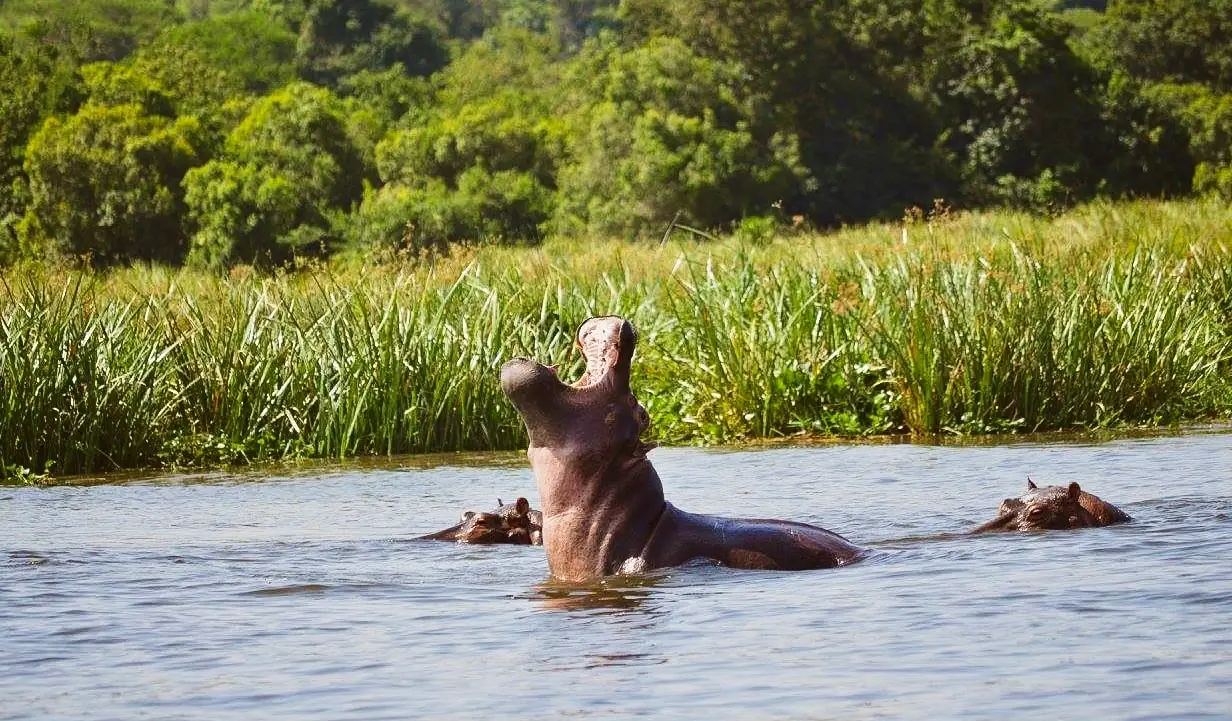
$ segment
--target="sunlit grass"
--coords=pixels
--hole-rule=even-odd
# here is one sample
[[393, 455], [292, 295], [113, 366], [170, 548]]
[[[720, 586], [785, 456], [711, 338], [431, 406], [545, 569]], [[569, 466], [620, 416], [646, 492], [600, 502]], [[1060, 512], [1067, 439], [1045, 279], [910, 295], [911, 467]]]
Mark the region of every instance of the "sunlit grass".
[[633, 319], [643, 334], [633, 383], [663, 440], [680, 443], [724, 443], [794, 434], [975, 433], [1152, 425], [1227, 414], [1232, 402], [1228, 357], [1232, 354], [1232, 210], [1215, 202], [1149, 203], [1091, 205], [1053, 219], [1010, 213], [951, 215], [818, 234], [790, 233], [760, 245], [672, 236], [665, 244], [556, 239], [536, 248], [483, 248], [423, 261], [317, 266], [266, 276], [242, 268], [224, 276], [145, 266], [101, 275], [47, 267], [12, 268], [0, 284], [0, 464], [5, 474], [94, 472], [122, 468], [456, 450], [513, 449], [525, 444], [524, 431], [496, 384], [497, 369], [508, 358], [524, 354], [577, 371], [571, 334], [591, 314], [619, 313]]

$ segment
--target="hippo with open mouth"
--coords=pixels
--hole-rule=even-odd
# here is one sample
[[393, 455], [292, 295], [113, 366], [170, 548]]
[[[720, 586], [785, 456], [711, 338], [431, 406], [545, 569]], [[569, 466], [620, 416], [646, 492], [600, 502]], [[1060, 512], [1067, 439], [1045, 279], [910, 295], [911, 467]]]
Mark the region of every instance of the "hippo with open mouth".
[[1040, 487], [1028, 478], [1027, 492], [1017, 498], [1008, 498], [1002, 501], [996, 518], [977, 527], [971, 534], [998, 531], [1056, 530], [1107, 526], [1132, 520], [1129, 515], [1095, 495], [1082, 490], [1078, 483], [1073, 482], [1066, 486], [1050, 486]]
[[475, 544], [503, 544], [542, 545], [542, 512], [532, 509], [526, 497], [519, 497], [513, 504], [503, 504], [498, 498], [498, 508], [492, 512], [466, 511], [458, 524], [434, 533], [422, 536], [419, 540], [439, 540]]
[[587, 363], [583, 376], [574, 384], [564, 384], [553, 369], [523, 357], [506, 363], [501, 370], [500, 383], [525, 423], [530, 441], [528, 454], [538, 486], [543, 512], [543, 536], [551, 574], [562, 581], [578, 581], [622, 573], [637, 573], [701, 559], [736, 568], [787, 570], [829, 568], [859, 561], [864, 551], [837, 534], [808, 524], [777, 520], [729, 519], [683, 512], [666, 502], [661, 481], [646, 453], [654, 446], [640, 440], [651, 420], [630, 389], [630, 371], [638, 335], [631, 323], [617, 316], [591, 318], [581, 325], [575, 339]]

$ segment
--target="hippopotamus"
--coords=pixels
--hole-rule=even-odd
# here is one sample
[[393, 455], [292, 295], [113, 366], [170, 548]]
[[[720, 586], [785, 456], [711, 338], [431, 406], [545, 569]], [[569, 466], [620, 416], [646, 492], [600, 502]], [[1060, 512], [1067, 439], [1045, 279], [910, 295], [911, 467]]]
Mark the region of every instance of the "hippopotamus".
[[617, 574], [630, 574], [702, 560], [742, 569], [795, 570], [829, 568], [857, 562], [866, 552], [839, 535], [814, 525], [782, 520], [724, 518], [685, 512], [666, 501], [661, 480], [647, 454], [654, 446], [641, 439], [651, 420], [630, 387], [631, 364], [638, 338], [634, 325], [616, 315], [585, 320], [574, 337], [587, 365], [583, 375], [571, 385], [561, 381], [554, 368], [526, 358], [515, 358], [502, 366], [499, 383], [524, 422], [529, 438], [528, 455], [542, 503], [544, 544], [551, 576], [563, 581], [582, 581]]
[[532, 508], [526, 498], [520, 496], [514, 503], [505, 504], [497, 498], [498, 508], [492, 512], [466, 511], [459, 523], [446, 529], [420, 537], [421, 540], [441, 540], [475, 544], [507, 544], [542, 545], [542, 513]]
[[996, 518], [981, 525], [972, 531], [973, 534], [996, 531], [1033, 530], [1052, 530], [1097, 527], [1130, 521], [1131, 517], [1116, 507], [1081, 489], [1078, 483], [1072, 482], [1067, 486], [1050, 486], [1040, 487], [1028, 478], [1026, 493], [1017, 498], [1008, 498], [1002, 501]]

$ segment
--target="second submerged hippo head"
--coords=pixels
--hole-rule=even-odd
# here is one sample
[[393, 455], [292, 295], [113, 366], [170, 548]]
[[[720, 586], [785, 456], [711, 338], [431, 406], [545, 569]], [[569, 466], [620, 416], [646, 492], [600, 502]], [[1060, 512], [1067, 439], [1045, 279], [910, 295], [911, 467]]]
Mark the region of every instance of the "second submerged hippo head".
[[1078, 483], [1072, 482], [1066, 486], [1048, 486], [1040, 487], [1028, 478], [1027, 490], [1021, 497], [1004, 499], [999, 507], [997, 517], [977, 527], [971, 532], [1054, 530], [1097, 527], [1130, 520], [1130, 516], [1095, 496], [1082, 490]]

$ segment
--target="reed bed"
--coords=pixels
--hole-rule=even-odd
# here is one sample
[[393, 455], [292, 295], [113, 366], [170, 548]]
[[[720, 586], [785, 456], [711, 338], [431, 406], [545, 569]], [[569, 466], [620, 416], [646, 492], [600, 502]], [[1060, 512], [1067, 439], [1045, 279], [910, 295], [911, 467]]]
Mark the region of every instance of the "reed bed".
[[514, 355], [534, 356], [576, 375], [581, 365], [571, 349], [573, 330], [589, 315], [616, 313], [632, 318], [642, 333], [633, 386], [654, 419], [653, 434], [670, 443], [728, 443], [796, 434], [985, 433], [1155, 425], [1227, 415], [1232, 402], [1232, 211], [1214, 202], [1091, 205], [1052, 219], [1005, 213], [945, 216], [746, 244], [738, 236], [702, 245], [684, 239], [649, 245], [554, 241], [535, 249], [488, 248], [425, 262], [318, 266], [268, 276], [241, 269], [223, 276], [159, 268], [136, 268], [104, 274], [42, 267], [9, 269], [0, 285], [0, 467], [7, 478], [143, 467], [209, 465], [290, 458], [520, 448], [525, 434], [497, 384], [497, 368]]

